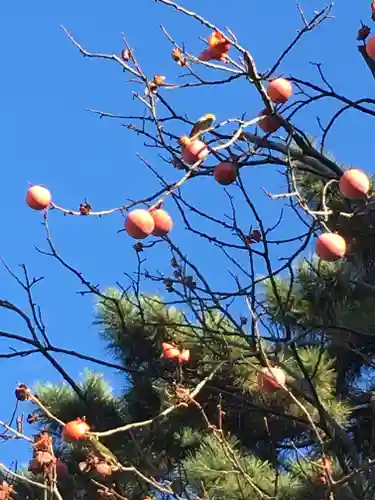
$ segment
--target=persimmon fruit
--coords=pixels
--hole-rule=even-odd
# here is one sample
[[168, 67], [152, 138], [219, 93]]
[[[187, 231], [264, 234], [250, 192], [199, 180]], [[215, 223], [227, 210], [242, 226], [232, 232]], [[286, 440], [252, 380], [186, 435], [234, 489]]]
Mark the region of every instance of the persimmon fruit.
[[181, 362], [188, 362], [190, 359], [190, 350], [186, 349], [184, 349], [179, 353], [178, 358], [178, 360]]
[[202, 51], [199, 57], [199, 60], [204, 61], [214, 60], [218, 60], [225, 61], [231, 46], [231, 44], [229, 40], [217, 31], [214, 31], [210, 36], [208, 40], [208, 48]]
[[267, 93], [270, 99], [276, 104], [281, 104], [287, 102], [293, 94], [293, 89], [292, 85], [289, 80], [282, 78], [278, 78], [271, 81], [268, 85], [267, 89]]
[[234, 163], [230, 162], [222, 162], [215, 167], [214, 174], [215, 180], [222, 185], [227, 185], [231, 184], [236, 181], [238, 173], [237, 167]]
[[345, 239], [340, 235], [336, 233], [325, 233], [318, 236], [316, 241], [316, 245], [315, 250], [320, 259], [329, 262], [333, 262], [342, 258], [343, 258], [346, 253], [347, 249], [347, 245]]
[[286, 381], [286, 377], [285, 373], [282, 369], [278, 367], [273, 367], [269, 368], [265, 366], [258, 375], [258, 385], [266, 392], [272, 392], [280, 388], [285, 385]]
[[182, 146], [182, 158], [185, 163], [189, 165], [193, 165], [199, 161], [202, 161], [208, 157], [209, 151], [205, 143], [197, 139], [191, 139], [187, 137], [184, 137], [179, 140]]
[[64, 427], [62, 435], [63, 439], [67, 442], [72, 442], [77, 441], [85, 437], [85, 436], [90, 429], [89, 425], [83, 420], [79, 418], [71, 421], [67, 423]]
[[163, 342], [162, 345], [163, 356], [169, 359], [178, 358], [180, 354], [180, 352], [178, 348], [173, 344]]
[[152, 217], [154, 222], [154, 228], [151, 235], [159, 237], [167, 235], [172, 229], [173, 225], [173, 221], [171, 217], [165, 210], [161, 209], [156, 209], [149, 211]]
[[374, 35], [366, 40], [366, 52], [369, 57], [373, 59], [375, 59], [375, 35]]
[[215, 49], [222, 52], [228, 52], [230, 49], [230, 45], [231, 47], [230, 41], [223, 35], [217, 31], [214, 31], [210, 36], [208, 40], [208, 44], [211, 49]]
[[273, 133], [277, 131], [282, 125], [282, 121], [281, 120], [278, 116], [274, 115], [270, 115], [267, 109], [263, 109], [260, 113], [259, 116], [263, 116], [264, 118], [258, 122], [259, 127], [266, 133]]
[[104, 462], [101, 462], [95, 465], [95, 470], [99, 476], [103, 477], [107, 477], [112, 475], [113, 471], [111, 466], [108, 464]]
[[34, 185], [29, 188], [26, 195], [26, 202], [29, 207], [35, 210], [43, 210], [47, 208], [50, 204], [51, 200], [51, 195], [50, 191], [46, 188], [40, 185]]
[[331, 474], [333, 471], [333, 466], [332, 461], [328, 458], [324, 458], [318, 461], [319, 468], [318, 466], [317, 468], [317, 473], [315, 479], [316, 483], [319, 484], [324, 485], [328, 484], [328, 474]]
[[227, 59], [227, 51], [222, 49], [219, 47], [211, 47], [202, 51], [199, 56], [199, 60], [204, 61], [202, 62], [207, 62], [211, 60], [215, 60], [225, 62]]
[[319, 460], [319, 465], [327, 472], [332, 473], [333, 471], [333, 466], [332, 461], [328, 458], [321, 458], [323, 459]]
[[367, 175], [362, 171], [358, 169], [353, 168], [346, 171], [340, 179], [339, 183], [339, 187], [341, 194], [345, 197], [352, 199], [361, 198], [365, 197], [368, 193], [370, 189], [370, 181]]
[[203, 50], [200, 54], [198, 59], [201, 61], [206, 62], [210, 61], [211, 60], [221, 60], [223, 56], [223, 54], [222, 53], [210, 48]]
[[135, 209], [128, 214], [125, 221], [125, 230], [132, 238], [137, 239], [143, 239], [152, 233], [155, 227], [155, 223], [153, 218], [149, 211], [144, 209]]

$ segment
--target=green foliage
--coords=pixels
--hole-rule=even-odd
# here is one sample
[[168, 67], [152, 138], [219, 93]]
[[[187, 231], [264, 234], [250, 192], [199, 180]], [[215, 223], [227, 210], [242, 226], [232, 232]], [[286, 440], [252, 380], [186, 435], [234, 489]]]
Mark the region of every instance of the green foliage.
[[[80, 391], [79, 393], [65, 383], [60, 385], [47, 383], [44, 384], [38, 383], [35, 388], [37, 394], [42, 403], [46, 404], [49, 410], [61, 420], [65, 422], [72, 420], [78, 417], [89, 416], [90, 424], [95, 430], [105, 430], [107, 425], [117, 425], [121, 420], [121, 410], [119, 401], [115, 398], [109, 385], [102, 375], [93, 373], [86, 369], [84, 375], [82, 382], [77, 384]], [[52, 432], [56, 432], [59, 427], [59, 425], [52, 421], [41, 411], [39, 411], [39, 421], [50, 426]]]
[[[190, 482], [195, 485], [201, 495], [208, 494], [206, 498], [214, 498], [220, 500], [238, 500], [246, 498], [257, 498], [261, 494], [265, 494], [272, 498], [276, 496], [281, 500], [291, 500], [295, 498], [292, 493], [298, 485], [298, 481], [293, 476], [286, 472], [279, 474], [276, 481], [276, 471], [270, 463], [258, 459], [252, 456], [241, 453], [238, 440], [229, 437], [225, 439], [218, 434], [205, 437], [197, 453], [189, 457], [185, 462], [186, 471]], [[256, 483], [253, 478], [257, 478]]]
[[142, 295], [138, 298], [126, 296], [116, 289], [111, 288], [106, 290], [107, 299], [100, 299], [98, 303], [98, 316], [95, 323], [101, 327], [101, 334], [108, 342], [109, 346], [127, 367], [132, 368], [147, 369], [149, 363], [153, 362], [160, 353], [160, 345], [161, 341], [183, 340], [188, 341], [189, 324], [184, 318], [182, 313], [171, 307], [167, 308], [159, 297]]
[[[306, 411], [318, 430], [321, 426], [321, 414], [311, 402], [305, 401], [300, 406], [284, 391], [264, 392], [258, 382], [258, 371], [261, 366], [261, 357], [253, 355], [257, 348], [256, 340], [236, 327], [216, 311], [207, 312], [196, 322], [189, 321], [183, 312], [168, 306], [161, 298], [154, 296], [126, 296], [116, 289], [106, 291], [108, 298], [99, 300], [95, 322], [108, 347], [125, 370], [123, 395], [115, 396], [102, 376], [86, 371], [77, 391], [67, 385], [38, 384], [37, 393], [44, 405], [59, 418], [66, 421], [85, 415], [93, 430], [104, 430], [152, 418], [179, 401], [175, 391], [179, 385], [191, 390], [225, 359], [223, 365], [196, 397], [196, 404], [176, 411], [147, 425], [101, 440], [122, 464], [135, 466], [141, 473], [158, 481], [167, 480], [180, 495], [186, 490], [208, 499], [229, 499], [258, 498], [260, 494], [279, 500], [325, 499], [325, 488], [316, 484], [315, 458], [321, 453], [321, 442], [308, 425]], [[288, 328], [295, 344], [282, 346], [278, 351], [278, 362], [288, 375], [288, 386], [311, 393], [305, 378], [306, 374], [317, 393], [320, 403], [339, 425], [348, 427], [356, 417], [367, 423], [368, 414], [357, 415], [351, 397], [341, 397], [342, 376], [350, 373], [349, 361], [337, 347], [334, 338], [338, 331], [360, 314], [365, 294], [360, 300], [356, 286], [350, 283], [355, 277], [349, 264], [328, 264], [312, 259], [311, 263], [303, 262], [296, 268], [293, 283], [280, 279], [265, 282], [266, 305], [271, 323]], [[85, 459], [87, 448], [84, 444], [67, 445], [59, 440], [60, 430], [55, 421], [41, 415], [40, 425], [48, 427], [56, 436], [56, 449], [68, 466], [71, 476], [66, 500], [99, 499], [92, 473], [83, 474], [77, 470], [77, 464]], [[153, 491], [151, 485], [129, 472], [118, 472], [113, 477], [118, 492], [133, 500], [139, 499]], [[191, 360], [185, 367], [161, 356], [161, 345], [164, 340], [191, 350]], [[307, 448], [301, 472], [301, 460], [290, 459], [290, 445]], [[263, 349], [272, 359], [274, 343], [262, 340]], [[349, 494], [343, 485], [337, 500], [347, 500]], [[341, 465], [335, 463], [335, 475], [342, 476]], [[335, 447], [329, 440], [324, 444], [328, 450]], [[371, 316], [371, 301], [368, 295], [368, 309]]]

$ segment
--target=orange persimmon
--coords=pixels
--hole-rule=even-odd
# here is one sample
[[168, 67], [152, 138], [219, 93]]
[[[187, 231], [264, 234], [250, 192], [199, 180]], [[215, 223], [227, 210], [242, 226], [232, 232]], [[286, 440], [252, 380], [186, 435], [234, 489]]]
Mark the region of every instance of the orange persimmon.
[[323, 260], [329, 262], [333, 262], [342, 258], [346, 255], [347, 247], [346, 242], [344, 238], [338, 234], [334, 233], [325, 233], [318, 236], [316, 241], [316, 245], [315, 250], [317, 255]]
[[366, 196], [370, 189], [370, 181], [367, 175], [362, 171], [358, 169], [352, 169], [345, 171], [339, 182], [339, 188], [342, 195], [350, 199], [362, 198]]
[[269, 97], [275, 104], [279, 104], [287, 102], [293, 94], [293, 88], [291, 83], [286, 79], [282, 78], [278, 78], [273, 80], [268, 84], [267, 93]]
[[125, 221], [125, 229], [128, 234], [135, 239], [144, 239], [153, 232], [155, 225], [154, 220], [148, 210], [142, 209], [135, 209], [128, 214]]
[[40, 185], [34, 185], [29, 188], [26, 195], [26, 202], [29, 207], [35, 210], [42, 210], [46, 209], [49, 205], [51, 201], [51, 195], [50, 191], [46, 188]]
[[172, 229], [173, 225], [173, 221], [169, 214], [165, 210], [159, 209], [155, 209], [150, 211], [150, 213], [154, 221], [154, 228], [152, 232], [152, 236], [158, 236], [158, 237], [167, 235]]

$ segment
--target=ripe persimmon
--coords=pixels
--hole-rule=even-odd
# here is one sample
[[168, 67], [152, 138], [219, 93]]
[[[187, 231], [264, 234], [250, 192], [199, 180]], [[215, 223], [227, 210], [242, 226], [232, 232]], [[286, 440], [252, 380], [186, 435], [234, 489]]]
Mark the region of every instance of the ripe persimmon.
[[205, 143], [197, 139], [191, 139], [185, 135], [184, 137], [180, 138], [180, 143], [182, 147], [182, 157], [183, 161], [189, 165], [193, 165], [199, 161], [203, 161], [208, 155], [209, 151]]
[[266, 133], [273, 133], [277, 131], [282, 125], [282, 121], [281, 120], [278, 116], [274, 115], [270, 115], [267, 109], [263, 109], [260, 113], [259, 116], [263, 116], [264, 118], [258, 122], [259, 127]]
[[184, 362], [188, 362], [190, 359], [190, 350], [186, 349], [184, 349], [179, 353], [178, 358], [178, 359], [181, 363]]
[[373, 59], [375, 59], [375, 35], [374, 35], [366, 40], [366, 52], [369, 57]]
[[318, 461], [318, 465], [316, 468], [316, 475], [315, 480], [317, 484], [325, 485], [328, 484], [328, 478], [329, 474], [332, 474], [333, 470], [333, 466], [332, 461], [328, 458], [322, 458], [322, 459]]
[[163, 342], [162, 345], [163, 356], [169, 359], [178, 358], [180, 354], [180, 351], [176, 345], [165, 342]]
[[218, 60], [225, 61], [227, 57], [227, 53], [229, 52], [231, 44], [229, 40], [224, 36], [215, 30], [210, 36], [208, 40], [208, 48], [201, 52], [199, 58], [201, 61]]
[[282, 78], [278, 78], [273, 80], [268, 84], [267, 93], [269, 97], [275, 104], [279, 104], [287, 102], [290, 97], [291, 97], [293, 93], [293, 89], [292, 85], [289, 80]]
[[368, 193], [370, 189], [370, 181], [366, 174], [362, 171], [358, 169], [353, 168], [346, 171], [340, 179], [339, 184], [339, 188], [342, 195], [348, 198], [352, 199], [361, 198], [365, 197]]
[[152, 217], [154, 222], [154, 228], [152, 232], [152, 236], [164, 236], [170, 232], [173, 226], [173, 221], [169, 214], [165, 210], [161, 209], [155, 209], [150, 211]]
[[100, 462], [97, 464], [95, 464], [95, 470], [99, 476], [103, 477], [107, 477], [112, 475], [113, 471], [112, 467], [108, 464], [104, 462]]
[[231, 45], [229, 40], [223, 35], [217, 31], [214, 31], [210, 36], [208, 40], [208, 44], [211, 49], [214, 49], [219, 50], [223, 52], [228, 52], [230, 48]]
[[222, 162], [216, 166], [214, 172], [214, 176], [217, 182], [222, 185], [227, 185], [231, 184], [236, 181], [238, 173], [237, 167], [234, 163], [230, 162]]
[[328, 458], [323, 458], [318, 461], [319, 465], [328, 473], [332, 473], [333, 471], [333, 466], [332, 461]]
[[333, 262], [342, 258], [343, 258], [346, 253], [347, 249], [346, 241], [343, 237], [336, 233], [326, 233], [319, 235], [316, 241], [316, 245], [315, 250], [320, 259], [329, 262]]
[[29, 207], [35, 210], [43, 210], [47, 208], [50, 204], [51, 200], [51, 195], [50, 191], [46, 188], [40, 185], [34, 185], [29, 188], [26, 195], [26, 202]]
[[205, 62], [207, 62], [211, 60], [216, 60], [220, 61], [225, 62], [227, 58], [227, 53], [221, 51], [214, 48], [209, 48], [202, 51], [199, 56], [199, 60]]
[[286, 381], [286, 377], [285, 373], [282, 369], [278, 367], [273, 367], [269, 368], [265, 366], [258, 374], [258, 385], [266, 392], [272, 392], [280, 388], [285, 385]]
[[77, 441], [85, 437], [85, 436], [90, 429], [89, 425], [83, 420], [78, 418], [65, 424], [62, 435], [63, 439], [67, 442]]
[[132, 238], [137, 239], [144, 239], [153, 232], [155, 225], [154, 220], [149, 211], [144, 209], [135, 209], [128, 214], [125, 221], [125, 230]]

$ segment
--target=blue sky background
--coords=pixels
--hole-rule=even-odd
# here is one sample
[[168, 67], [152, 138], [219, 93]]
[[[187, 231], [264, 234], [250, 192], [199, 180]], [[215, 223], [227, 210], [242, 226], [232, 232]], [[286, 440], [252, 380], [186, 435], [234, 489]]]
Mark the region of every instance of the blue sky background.
[[[198, 38], [211, 34], [205, 27], [152, 0], [99, 2], [93, 1], [40, 2], [2, 2], [0, 13], [0, 45], [2, 68], [0, 83], [1, 109], [1, 136], [0, 163], [3, 175], [1, 202], [2, 224], [1, 255], [14, 270], [24, 262], [33, 276], [45, 276], [35, 296], [42, 309], [49, 336], [54, 344], [100, 357], [106, 356], [92, 322], [94, 302], [91, 296], [79, 297], [76, 293], [82, 285], [55, 261], [36, 252], [33, 245], [45, 246], [41, 214], [30, 210], [23, 201], [29, 183], [43, 183], [51, 190], [56, 204], [76, 209], [86, 196], [96, 210], [120, 206], [129, 198], [138, 199], [157, 191], [161, 185], [135, 155], [138, 151], [168, 180], [178, 180], [180, 173], [159, 160], [154, 151], [143, 147], [143, 140], [121, 126], [122, 121], [98, 118], [84, 109], [91, 108], [119, 114], [144, 114], [141, 105], [132, 99], [131, 90], [142, 90], [113, 62], [83, 58], [59, 27], [62, 23], [88, 51], [119, 53], [122, 48], [121, 31], [125, 34], [144, 70], [150, 77], [157, 72], [173, 83], [182, 72], [170, 57], [171, 46], [158, 27], [162, 23], [178, 43], [185, 42], [189, 52], [198, 54], [204, 46]], [[316, 70], [308, 61], [322, 62], [326, 76], [338, 92], [353, 99], [374, 96], [374, 81], [358, 53], [355, 39], [360, 19], [369, 21], [368, 1], [362, 1], [355, 9], [340, 2], [334, 9], [335, 19], [306, 35], [285, 61], [280, 72], [320, 83]], [[134, 241], [119, 231], [124, 219], [118, 214], [100, 218], [65, 217], [55, 212], [49, 217], [52, 236], [61, 255], [89, 279], [104, 286], [120, 281], [126, 283], [123, 273], [135, 271]], [[302, 25], [294, 2], [267, 2], [238, 0], [235, 5], [212, 1], [185, 0], [184, 5], [199, 12], [222, 28], [229, 26], [254, 56], [260, 71], [269, 68]], [[165, 94], [182, 114], [186, 112], [192, 121], [207, 112], [214, 112], [219, 121], [245, 113], [254, 118], [263, 106], [256, 91], [247, 84], [234, 83], [215, 90], [205, 89]], [[338, 159], [373, 173], [372, 157], [373, 141], [369, 118], [350, 110], [340, 119], [329, 136], [328, 145]], [[21, 360], [0, 360], [2, 383], [1, 419], [8, 421], [14, 408], [14, 387], [17, 382], [60, 381], [59, 375], [38, 355]], [[189, 256], [202, 267], [214, 285], [226, 289], [233, 285], [222, 256], [188, 235], [173, 202], [165, 205], [175, 219], [174, 239]], [[243, 175], [250, 197], [262, 214], [265, 227], [274, 225], [285, 202], [270, 202], [260, 188], [276, 193], [283, 191], [283, 178], [272, 166], [248, 169]], [[229, 206], [221, 188], [209, 177], [184, 187], [184, 192], [191, 203], [213, 215], [229, 214]], [[323, 99], [299, 116], [295, 123], [311, 135], [318, 134], [317, 114], [325, 124], [338, 105]], [[1, 267], [0, 295], [22, 307], [27, 307], [27, 297]], [[28, 455], [26, 444], [7, 444], [0, 445], [0, 461], [24, 460]], [[149, 254], [149, 267], [170, 273], [170, 254], [161, 246]], [[1, 330], [25, 334], [24, 325], [11, 313], [0, 311]], [[292, 214], [288, 215], [273, 237], [297, 236], [300, 228]], [[78, 378], [88, 364], [73, 358], [57, 358], [72, 376]], [[322, 1], [304, 0], [302, 4], [307, 17], [326, 4]], [[244, 227], [255, 223], [250, 212], [239, 204], [240, 220]], [[123, 379], [112, 372], [104, 371], [115, 389], [123, 386]], [[0, 337], [0, 352], [6, 352], [12, 343]], [[212, 79], [219, 76], [206, 69], [199, 69], [202, 75]], [[289, 250], [283, 246], [274, 257], [286, 256]], [[149, 290], [163, 294], [163, 288], [149, 286]], [[175, 133], [189, 132], [180, 127], [169, 129]], [[228, 189], [235, 195], [237, 187]], [[265, 270], [259, 265], [259, 274]]]

